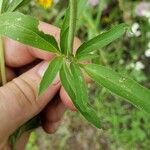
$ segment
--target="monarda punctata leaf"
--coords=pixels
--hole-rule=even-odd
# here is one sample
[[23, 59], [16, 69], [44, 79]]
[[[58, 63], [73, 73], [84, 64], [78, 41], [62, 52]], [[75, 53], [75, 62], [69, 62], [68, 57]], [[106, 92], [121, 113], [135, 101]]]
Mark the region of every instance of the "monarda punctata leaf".
[[14, 11], [24, 0], [13, 0], [10, 4], [7, 11], [10, 12]]
[[97, 114], [96, 112], [89, 103], [88, 91], [86, 83], [82, 72], [78, 64], [72, 63], [71, 63], [70, 67], [74, 82], [74, 88], [76, 99], [75, 97], [76, 102], [78, 105], [78, 109], [85, 118], [94, 125], [99, 128], [101, 127], [100, 120], [100, 119]]
[[20, 42], [27, 45], [32, 46], [36, 48], [50, 52], [58, 53], [59, 49], [56, 41], [54, 37], [50, 35], [45, 34], [38, 29], [39, 23], [40, 22], [36, 19], [30, 16], [27, 16], [17, 12], [13, 12], [11, 13], [5, 13], [1, 15], [0, 16], [0, 35], [6, 36], [12, 39]]
[[89, 65], [85, 65], [84, 69], [93, 80], [100, 85], [101, 85], [108, 89], [115, 94], [123, 98], [146, 112], [150, 113], [150, 90], [146, 89], [147, 88], [143, 87], [135, 81], [129, 78], [122, 76], [118, 73], [112, 70], [102, 66], [94, 64], [87, 64]]
[[82, 57], [84, 57], [89, 54], [89, 53], [104, 47], [111, 43], [122, 36], [125, 32], [128, 27], [128, 25], [123, 23], [124, 24], [117, 25], [108, 31], [105, 32], [90, 40], [84, 43], [78, 48], [76, 56], [78, 59], [82, 59]]
[[52, 83], [56, 77], [60, 70], [63, 62], [63, 58], [61, 57], [57, 57], [53, 59], [52, 62], [51, 61], [44, 75], [40, 84], [39, 93], [40, 94], [42, 94]]
[[[78, 65], [74, 64], [71, 64], [71, 66], [72, 67], [68, 67], [65, 63], [61, 69], [60, 74], [61, 82], [63, 86], [72, 100], [75, 106], [84, 117], [84, 118], [98, 128], [101, 128], [101, 121], [96, 112], [89, 104], [88, 99], [87, 91], [84, 91], [88, 89], [85, 86], [85, 82], [82, 74], [80, 70]], [[81, 77], [83, 79], [78, 79]], [[77, 78], [76, 79], [76, 80], [73, 79]], [[80, 91], [83, 90], [83, 92]], [[71, 68], [71, 71], [70, 69]], [[86, 93], [83, 93], [84, 92]]]

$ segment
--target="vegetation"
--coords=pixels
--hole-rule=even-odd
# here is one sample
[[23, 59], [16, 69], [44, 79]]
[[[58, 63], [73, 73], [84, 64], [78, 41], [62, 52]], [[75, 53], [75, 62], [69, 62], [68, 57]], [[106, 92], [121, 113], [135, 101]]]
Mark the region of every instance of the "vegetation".
[[[49, 148], [43, 148], [46, 149], [70, 149], [76, 149], [77, 144], [80, 149], [148, 149], [149, 140], [149, 115], [137, 109], [132, 105], [120, 98], [108, 92], [108, 88], [112, 92], [130, 101], [137, 106], [149, 112], [149, 99], [150, 95], [148, 89], [150, 86], [149, 54], [150, 45], [149, 41], [150, 37], [149, 33], [150, 21], [150, 10], [144, 7], [143, 4], [138, 1], [127, 1], [125, 2], [121, 0], [115, 1], [103, 0], [93, 3], [95, 1], [90, 1], [85, 5], [85, 0], [79, 0], [78, 13], [79, 14], [74, 14], [76, 8], [72, 6], [71, 11], [67, 12], [71, 18], [67, 25], [70, 23], [70, 27], [68, 31], [66, 27], [62, 28], [62, 33], [68, 34], [69, 43], [62, 42], [61, 49], [61, 53], [65, 54], [65, 59], [71, 58], [72, 50], [72, 44], [74, 32], [76, 16], [77, 15], [77, 34], [80, 39], [84, 41], [91, 40], [78, 49], [75, 62], [71, 67], [71, 72], [76, 77], [81, 73], [79, 66], [83, 68], [98, 84], [89, 84], [90, 105], [94, 106], [94, 111], [89, 107], [85, 112], [83, 111], [88, 105], [86, 89], [83, 79], [76, 78], [76, 82], [81, 81], [82, 85], [80, 88], [85, 93], [78, 93], [77, 85], [74, 85], [70, 77], [71, 87], [76, 94], [74, 94], [83, 96], [82, 102], [76, 96], [76, 100], [72, 95], [72, 91], [67, 90], [67, 85], [63, 81], [65, 78], [65, 71], [69, 72], [66, 66], [62, 64], [63, 68], [61, 72], [63, 86], [65, 87], [77, 108], [87, 120], [94, 124], [95, 126], [99, 127], [99, 117], [104, 130], [99, 130], [88, 124], [81, 116], [79, 119], [79, 114], [75, 114], [71, 112], [67, 112], [62, 126], [56, 135], [54, 135], [41, 141], [48, 141]], [[39, 19], [49, 22], [58, 26], [66, 25], [63, 20], [67, 4], [59, 0], [51, 9], [45, 10], [33, 2], [28, 6], [21, 8], [22, 13], [40, 17]], [[9, 31], [7, 34], [4, 30], [1, 33], [21, 42], [46, 50], [52, 49], [54, 53], [59, 49], [53, 37], [48, 36], [51, 44], [44, 43], [44, 41], [38, 45], [35, 43], [29, 43], [30, 40], [23, 40], [17, 35], [12, 37]], [[41, 84], [40, 92], [42, 93], [52, 81], [62, 62], [62, 59], [55, 59], [56, 62], [49, 64], [52, 65], [59, 66], [52, 72], [46, 72], [51, 75], [51, 78], [47, 78], [46, 73]], [[31, 136], [31, 140], [26, 149], [37, 149], [36, 144], [38, 142], [39, 146], [45, 146], [46, 144], [39, 143], [38, 135], [41, 131], [38, 131]], [[26, 18], [18, 13], [14, 13], [9, 19], [6, 13], [6, 18], [3, 14], [3, 19], [10, 21], [14, 17], [19, 18], [18, 15], [23, 19], [20, 20], [27, 20], [36, 26], [38, 21], [30, 17]], [[82, 60], [90, 58], [95, 65], [77, 65], [78, 60]], [[119, 24], [123, 22], [131, 25], [131, 31], [128, 31], [125, 36], [110, 44], [113, 40], [118, 39], [124, 32], [127, 27], [125, 24]], [[146, 90], [134, 81], [127, 78], [132, 78], [147, 88]], [[114, 71], [107, 69], [109, 67], [123, 75], [123, 78], [114, 72]], [[46, 37], [35, 28], [34, 31], [44, 38]], [[89, 55], [92, 50], [98, 50], [90, 55]], [[106, 29], [110, 29], [112, 26], [113, 28], [105, 33]], [[45, 81], [49, 81], [48, 85], [45, 85]], [[91, 39], [96, 36], [98, 37], [92, 41]], [[105, 38], [105, 40], [100, 41]], [[107, 45], [107, 47], [102, 47]]]

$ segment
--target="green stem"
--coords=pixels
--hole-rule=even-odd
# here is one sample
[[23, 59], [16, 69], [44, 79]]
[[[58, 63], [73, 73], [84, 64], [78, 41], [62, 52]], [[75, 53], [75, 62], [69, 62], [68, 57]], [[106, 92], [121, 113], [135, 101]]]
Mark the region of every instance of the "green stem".
[[0, 15], [2, 11], [3, 1], [4, 0], [0, 0]]
[[1, 36], [0, 38], [0, 71], [1, 75], [2, 85], [6, 84], [7, 81], [6, 76], [5, 63], [5, 59], [3, 45], [3, 41]]
[[74, 35], [75, 35], [76, 24], [77, 12], [77, 0], [70, 0], [70, 14], [69, 23], [69, 27], [68, 42], [68, 48], [67, 55], [72, 54], [73, 50]]
[[96, 23], [95, 21], [97, 29], [99, 30], [99, 27], [101, 20], [102, 13], [104, 9], [105, 4], [105, 0], [101, 0], [99, 3], [98, 11], [99, 9], [96, 19]]

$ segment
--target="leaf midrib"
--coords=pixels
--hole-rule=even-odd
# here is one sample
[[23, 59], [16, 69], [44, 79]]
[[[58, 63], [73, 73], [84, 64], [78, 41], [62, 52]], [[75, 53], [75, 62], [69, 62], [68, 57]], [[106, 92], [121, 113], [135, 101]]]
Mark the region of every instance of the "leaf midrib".
[[[114, 82], [110, 80], [108, 79], [110, 78], [102, 77], [101, 75], [101, 79], [102, 78], [105, 80], [107, 80], [111, 83], [118, 86], [119, 85]], [[139, 100], [139, 98], [135, 95], [131, 94], [133, 93], [131, 92], [130, 91], [127, 87], [125, 90], [132, 95], [137, 99]], [[88, 70], [88, 74], [90, 74], [93, 78], [92, 72], [91, 74]], [[94, 70], [94, 73], [98, 76], [100, 75], [98, 74], [97, 74]], [[99, 84], [97, 81], [95, 82]], [[122, 87], [121, 89], [123, 89]], [[108, 88], [107, 87], [107, 89], [108, 89]], [[114, 92], [113, 91], [113, 93], [114, 93]], [[117, 93], [117, 95], [118, 95], [118, 94]], [[121, 95], [121, 97], [122, 97], [122, 96]], [[130, 100], [130, 102], [131, 102], [131, 101]], [[134, 105], [135, 105], [135, 104], [134, 103]], [[138, 106], [137, 105], [137, 107], [138, 107]]]
[[[33, 34], [37, 35], [41, 40], [46, 42], [46, 44], [47, 42], [49, 46], [50, 43], [48, 41], [43, 38], [40, 37], [42, 36], [40, 36], [35, 32], [34, 32], [30, 29], [20, 26], [16, 24], [13, 26], [19, 27], [32, 33]], [[7, 24], [8, 25], [3, 24], [4, 25], [0, 25], [0, 27], [3, 27], [5, 25], [6, 27], [10, 27], [13, 25], [9, 25]], [[58, 52], [58, 48], [57, 50], [53, 45], [51, 47], [55, 49], [56, 51], [57, 52]], [[41, 32], [44, 34], [42, 31]], [[12, 28], [13, 28], [14, 27], [12, 27]], [[40, 31], [39, 30], [39, 32], [40, 32]]]
[[[97, 45], [96, 43], [95, 44], [91, 44], [84, 49], [82, 50], [81, 51], [79, 50], [79, 52], [78, 55], [82, 55], [86, 53], [87, 49], [92, 49], [91, 47], [94, 47], [95, 45]], [[101, 40], [99, 40], [100, 37], [99, 38], [97, 37], [98, 39], [95, 39], [96, 42], [99, 42], [99, 41], [102, 42], [105, 41], [103, 38]], [[86, 46], [90, 42], [93, 40], [84, 43], [83, 48], [84, 48], [84, 45]], [[115, 32], [113, 36], [116, 36], [119, 33], [120, 34], [119, 32]], [[113, 38], [109, 38], [108, 36], [107, 41], [108, 39], [113, 39]], [[119, 37], [114, 39], [117, 40]], [[82, 49], [82, 44], [81, 47], [79, 49]], [[101, 46], [100, 48], [102, 48]], [[93, 39], [94, 42], [94, 39]], [[107, 32], [108, 33], [108, 32]], [[103, 33], [102, 33], [103, 34]], [[100, 36], [100, 35], [99, 36]], [[102, 35], [101, 35], [102, 36]]]

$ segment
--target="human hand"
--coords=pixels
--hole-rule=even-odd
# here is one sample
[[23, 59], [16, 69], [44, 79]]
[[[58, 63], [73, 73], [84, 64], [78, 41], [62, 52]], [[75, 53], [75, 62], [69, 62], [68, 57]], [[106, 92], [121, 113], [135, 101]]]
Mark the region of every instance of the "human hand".
[[[38, 97], [38, 87], [45, 70], [46, 70], [48, 63], [45, 61], [50, 61], [53, 57], [53, 55], [47, 52], [44, 52], [24, 45], [6, 38], [4, 40], [4, 44], [7, 69], [7, 77], [10, 82], [0, 88], [0, 121], [1, 119], [0, 128], [0, 150], [7, 146], [7, 141], [9, 136], [18, 128], [26, 122], [35, 116], [40, 113], [42, 114], [42, 125], [45, 131], [49, 133], [52, 133], [56, 131], [57, 127], [62, 116], [67, 106], [71, 109], [75, 109], [66, 93], [63, 88], [60, 84], [59, 79], [56, 79], [53, 84], [42, 96]], [[40, 23], [39, 28], [44, 32], [49, 33], [56, 37], [59, 41], [59, 33], [60, 33], [59, 29], [53, 26], [49, 25], [45, 23]], [[75, 45], [75, 49], [80, 45], [80, 41], [76, 40]], [[25, 138], [19, 143], [25, 143]], [[24, 146], [21, 144], [19, 144], [20, 146]]]

